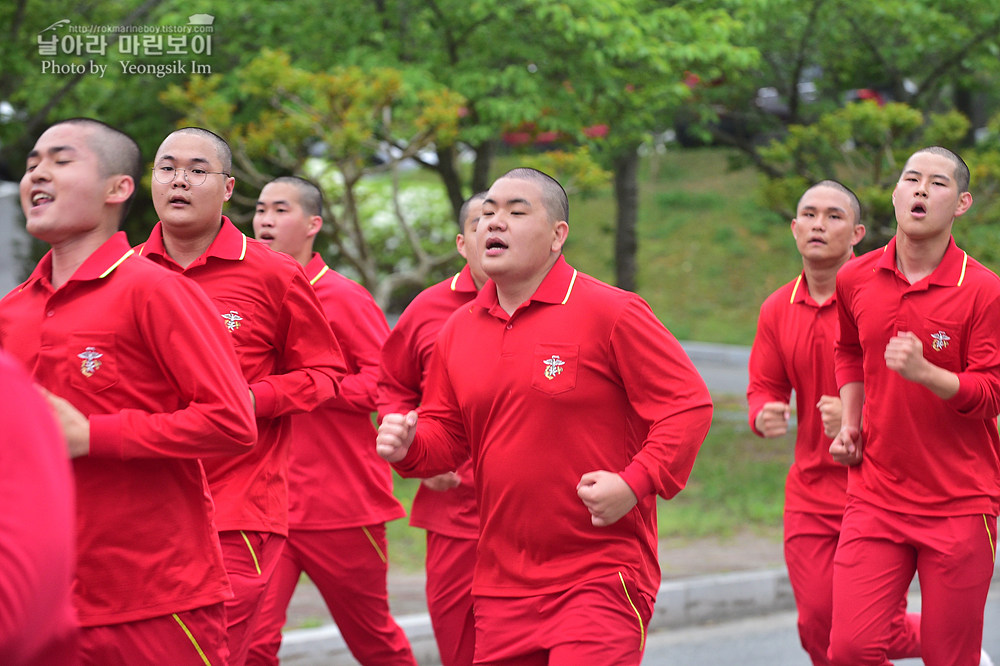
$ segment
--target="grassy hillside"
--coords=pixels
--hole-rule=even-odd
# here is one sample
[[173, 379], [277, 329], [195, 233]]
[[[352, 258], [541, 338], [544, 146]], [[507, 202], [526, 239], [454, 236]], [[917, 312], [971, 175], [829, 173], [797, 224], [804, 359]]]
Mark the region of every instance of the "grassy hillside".
[[[642, 171], [639, 229], [639, 291], [670, 330], [680, 339], [748, 345], [753, 337], [759, 305], [769, 293], [795, 276], [801, 267], [786, 220], [762, 208], [756, 201], [758, 177], [751, 169], [729, 171], [726, 151], [719, 149], [675, 150], [645, 161]], [[565, 252], [568, 260], [581, 270], [613, 283], [614, 201], [610, 187], [595, 197], [571, 201], [571, 233]]]

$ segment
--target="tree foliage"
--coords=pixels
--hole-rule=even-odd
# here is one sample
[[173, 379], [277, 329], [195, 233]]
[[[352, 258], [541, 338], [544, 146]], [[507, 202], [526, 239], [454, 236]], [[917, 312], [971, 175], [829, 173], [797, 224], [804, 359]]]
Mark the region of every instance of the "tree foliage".
[[[192, 81], [186, 86], [173, 86], [162, 96], [165, 103], [185, 113], [184, 122], [210, 127], [225, 127], [234, 155], [234, 172], [241, 187], [233, 199], [250, 211], [262, 186], [275, 177], [290, 174], [311, 176], [325, 186], [328, 198], [324, 239], [329, 242], [334, 259], [346, 263], [384, 306], [401, 286], [422, 287], [440, 266], [451, 263], [456, 253], [438, 238], [422, 233], [414, 226], [413, 212], [401, 206], [397, 178], [393, 175], [393, 195], [387, 200], [412, 259], [407, 262], [392, 262], [385, 247], [372, 244], [377, 237], [362, 215], [363, 180], [375, 174], [393, 173], [399, 164], [433, 145], [449, 146], [455, 142], [462, 99], [456, 94], [392, 68], [347, 66], [316, 72], [296, 67], [285, 52], [264, 49], [228, 82], [216, 77]], [[310, 172], [305, 168], [310, 156], [314, 158]]]
[[[765, 194], [785, 213], [795, 198], [789, 192], [809, 179], [837, 174], [869, 196], [873, 216], [883, 214], [876, 187], [885, 190], [902, 154], [932, 139], [960, 148], [969, 159], [977, 185], [992, 193], [997, 168], [996, 127], [988, 122], [1000, 72], [1000, 6], [992, 0], [887, 0], [877, 3], [819, 0], [395, 0], [327, 2], [320, 0], [212, 5], [217, 30], [211, 75], [157, 78], [121, 75], [115, 52], [83, 57], [110, 66], [108, 76], [43, 74], [37, 36], [60, 18], [93, 25], [183, 24], [195, 9], [177, 0], [105, 0], [67, 5], [49, 0], [16, 0], [0, 6], [0, 99], [11, 112], [0, 116], [0, 162], [9, 177], [19, 177], [24, 154], [45, 125], [61, 117], [87, 115], [101, 118], [135, 135], [148, 156], [177, 123], [198, 121], [235, 140], [242, 185], [230, 212], [243, 219], [263, 178], [304, 169], [313, 151], [325, 154], [346, 185], [332, 185], [337, 232], [329, 237], [336, 258], [376, 290], [389, 266], [377, 264], [385, 250], [365, 240], [365, 206], [350, 202], [380, 168], [369, 161], [375, 152], [409, 156], [440, 181], [453, 213], [465, 197], [488, 186], [497, 153], [521, 149], [523, 162], [549, 170], [577, 193], [610, 179], [615, 187], [618, 282], [635, 287], [638, 147], [667, 129], [732, 145], [765, 176]], [[413, 248], [409, 265], [389, 251], [403, 272], [389, 292], [432, 274], [438, 260], [427, 242], [435, 234], [418, 226], [398, 250]], [[500, 139], [506, 132], [523, 129], [558, 137], [559, 152], [509, 148]], [[128, 230], [143, 235], [154, 219], [146, 193], [141, 192]], [[844, 106], [862, 90], [891, 104]], [[987, 141], [969, 153], [973, 130]]]

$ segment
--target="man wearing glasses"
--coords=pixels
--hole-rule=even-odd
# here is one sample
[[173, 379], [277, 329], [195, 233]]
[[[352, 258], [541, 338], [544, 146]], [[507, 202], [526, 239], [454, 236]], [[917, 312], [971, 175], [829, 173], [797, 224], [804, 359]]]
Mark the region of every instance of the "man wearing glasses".
[[216, 524], [235, 598], [226, 604], [231, 666], [241, 666], [245, 661], [263, 592], [282, 551], [288, 528], [287, 475], [287, 415], [309, 411], [336, 395], [345, 369], [344, 359], [312, 288], [295, 260], [243, 235], [221, 211], [232, 195], [236, 179], [231, 177], [232, 153], [224, 139], [203, 128], [182, 128], [167, 136], [156, 153], [151, 186], [153, 201], [160, 220], [139, 253], [198, 282], [216, 306], [220, 323], [228, 330], [250, 390], [259, 432], [256, 447], [244, 456], [205, 458], [203, 463], [217, 511]]

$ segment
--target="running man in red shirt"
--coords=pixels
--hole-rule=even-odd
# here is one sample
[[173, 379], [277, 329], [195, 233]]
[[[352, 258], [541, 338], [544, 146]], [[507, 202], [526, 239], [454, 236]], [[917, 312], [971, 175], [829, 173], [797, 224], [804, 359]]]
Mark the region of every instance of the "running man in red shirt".
[[291, 416], [288, 436], [291, 442], [289, 465], [289, 536], [267, 590], [247, 663], [276, 665], [286, 611], [303, 570], [319, 590], [349, 649], [362, 665], [416, 665], [406, 635], [391, 616], [387, 588], [388, 557], [385, 522], [403, 517], [405, 511], [392, 492], [392, 472], [388, 464], [376, 454], [371, 444], [376, 434], [372, 422], [381, 345], [389, 331], [385, 317], [369, 293], [360, 285], [330, 269], [312, 246], [322, 225], [322, 193], [314, 184], [297, 177], [281, 177], [264, 186], [258, 198], [253, 223], [255, 238], [297, 260], [318, 295], [330, 326], [340, 344], [348, 368], [338, 397], [327, 401], [311, 412]]
[[293, 259], [243, 235], [221, 211], [232, 194], [236, 179], [231, 177], [232, 153], [224, 139], [203, 128], [183, 128], [168, 135], [157, 150], [151, 184], [154, 206], [161, 219], [139, 252], [150, 259], [197, 282], [215, 304], [217, 320], [224, 322], [249, 386], [259, 433], [257, 445], [246, 456], [205, 458], [203, 462], [217, 510], [217, 523], [227, 570], [236, 597], [226, 605], [232, 666], [244, 664], [266, 585], [278, 561], [288, 530], [288, 415], [311, 410], [336, 395], [345, 363], [315, 294], [299, 265]]
[[[755, 339], [750, 355], [748, 397], [750, 427], [756, 435], [771, 438], [784, 436], [789, 428], [791, 392], [796, 396], [797, 430], [794, 461], [786, 481], [784, 524], [785, 558], [797, 607], [800, 642], [815, 666], [827, 666], [832, 609], [833, 561], [846, 499], [847, 469], [830, 458], [829, 443], [839, 430], [841, 406], [834, 374], [834, 349], [837, 321], [835, 282], [838, 271], [853, 255], [853, 248], [864, 236], [860, 204], [854, 193], [837, 181], [825, 180], [807, 189], [800, 199], [790, 227], [804, 268], [797, 278], [775, 291], [762, 305]], [[919, 657], [919, 615], [905, 616], [905, 600], [889, 653], [893, 658]]]
[[[469, 666], [473, 661], [475, 640], [472, 587], [479, 523], [471, 460], [466, 460], [455, 470], [423, 480], [414, 498], [410, 513], [410, 525], [426, 529], [426, 596], [434, 634], [443, 666]], [[455, 310], [471, 301], [487, 280], [475, 242], [475, 235], [486, 193], [472, 195], [462, 206], [459, 216], [459, 232], [456, 238], [457, 251], [468, 261], [459, 273], [421, 292], [402, 313], [383, 345], [377, 400], [380, 417], [390, 413], [405, 413], [419, 406], [425, 389], [431, 354], [442, 326]]]
[[73, 592], [81, 628], [81, 657], [86, 664], [225, 664], [227, 656], [224, 601], [232, 596], [213, 519], [213, 505], [199, 457], [251, 452], [257, 434], [245, 380], [212, 304], [197, 285], [138, 256], [119, 230], [143, 166], [138, 146], [129, 136], [91, 119], [76, 119], [56, 124], [44, 132], [29, 155], [19, 190], [29, 233], [52, 246], [27, 281], [0, 300], [0, 344], [29, 368], [35, 382], [47, 391], [67, 441], [76, 486], [77, 566]]
[[708, 389], [683, 350], [639, 296], [611, 287], [573, 269], [561, 256], [568, 231], [568, 198], [558, 182], [535, 169], [515, 169], [494, 182], [485, 200], [476, 238], [484, 270], [491, 278], [472, 303], [457, 310], [443, 327], [433, 356], [424, 402], [418, 411], [384, 416], [376, 449], [404, 475], [425, 476], [454, 470], [471, 452], [481, 525], [473, 590], [476, 616], [476, 662], [498, 664], [593, 663], [639, 664], [661, 576], [657, 556], [656, 497], [671, 498], [684, 487], [711, 420], [712, 407]]
[[989, 663], [981, 648], [984, 608], [994, 566], [998, 504], [1000, 500], [1000, 461], [997, 416], [1000, 411], [1000, 279], [956, 246], [952, 233], [954, 222], [972, 206], [968, 168], [961, 158], [945, 148], [929, 147], [910, 156], [892, 194], [898, 231], [888, 245], [849, 262], [838, 274], [836, 295], [840, 330], [835, 352], [836, 374], [843, 406], [842, 427], [829, 449], [836, 460], [849, 465], [848, 498], [834, 565], [831, 658], [838, 665], [886, 664], [894, 608], [898, 608], [915, 572], [919, 572], [922, 606], [920, 633], [924, 663], [933, 666]]
[[74, 490], [71, 467], [66, 455], [66, 443], [48, 405], [20, 364], [0, 349], [0, 420], [4, 425], [0, 440], [0, 520], [0, 638], [0, 662], [8, 666], [30, 666], [36, 664], [67, 666], [78, 663], [76, 618], [71, 603], [71, 590], [75, 561]]

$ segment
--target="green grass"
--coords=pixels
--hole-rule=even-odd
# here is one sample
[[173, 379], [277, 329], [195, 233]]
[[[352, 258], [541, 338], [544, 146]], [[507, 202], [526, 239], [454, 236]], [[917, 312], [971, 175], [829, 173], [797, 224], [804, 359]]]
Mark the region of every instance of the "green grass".
[[414, 573], [423, 571], [426, 552], [426, 534], [424, 530], [408, 526], [408, 518], [413, 499], [420, 484], [420, 479], [403, 479], [393, 472], [394, 494], [403, 505], [407, 512], [407, 517], [402, 519], [387, 523], [386, 536], [388, 543], [390, 567], [396, 572]]
[[782, 523], [784, 480], [792, 460], [794, 435], [767, 440], [752, 435], [747, 422], [745, 402], [734, 397], [715, 396], [715, 413], [711, 429], [699, 453], [686, 488], [670, 501], [659, 499], [658, 520], [660, 538], [727, 537], [744, 530], [773, 535], [780, 534]]
[[[722, 149], [675, 150], [646, 161], [641, 172], [639, 233], [639, 292], [678, 339], [749, 345], [753, 338], [759, 306], [766, 296], [796, 275], [802, 267], [789, 230], [789, 221], [763, 208], [756, 199], [758, 176], [751, 170], [728, 170], [729, 153]], [[765, 440], [752, 435], [747, 424], [745, 400], [740, 396], [715, 396], [716, 410], [712, 428], [698, 456], [687, 487], [673, 500], [659, 502], [660, 538], [728, 537], [747, 530], [768, 535], [781, 535], [784, 479], [792, 460], [793, 434], [777, 440]], [[592, 197], [571, 201], [570, 236], [565, 251], [568, 261], [580, 270], [613, 283], [614, 201], [610, 186]], [[391, 565], [398, 571], [419, 572], [423, 567], [425, 544], [423, 531], [408, 527], [406, 519], [388, 525]], [[408, 509], [419, 482], [396, 478], [396, 494]], [[506, 156], [497, 162], [497, 174], [517, 165], [517, 157]]]
[[[756, 197], [759, 176], [751, 169], [731, 171], [728, 167], [729, 153], [722, 149], [674, 150], [647, 160], [640, 174], [640, 208], [638, 224], [638, 290], [669, 329], [680, 339], [748, 345], [752, 342], [759, 305], [769, 293], [795, 276], [801, 266], [786, 220], [761, 206]], [[564, 253], [576, 268], [613, 283], [614, 197], [609, 187], [592, 197], [571, 202], [570, 236]]]

